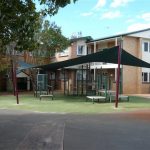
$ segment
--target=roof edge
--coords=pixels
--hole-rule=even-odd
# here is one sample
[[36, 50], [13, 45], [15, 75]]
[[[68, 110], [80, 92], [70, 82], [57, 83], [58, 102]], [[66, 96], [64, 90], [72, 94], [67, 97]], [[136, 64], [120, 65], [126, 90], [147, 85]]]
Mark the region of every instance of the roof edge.
[[87, 43], [96, 42], [97, 41], [104, 40], [108, 39], [113, 38], [124, 36], [137, 33], [142, 32], [144, 32], [150, 30], [150, 28], [145, 28], [147, 29], [137, 30], [139, 31], [134, 31], [126, 33], [119, 34], [110, 36], [97, 39], [88, 41]]
[[79, 40], [85, 40], [87, 42], [92, 40], [94, 39], [90, 36], [87, 36], [83, 37], [79, 37], [71, 39], [70, 40], [71, 42], [75, 42]]

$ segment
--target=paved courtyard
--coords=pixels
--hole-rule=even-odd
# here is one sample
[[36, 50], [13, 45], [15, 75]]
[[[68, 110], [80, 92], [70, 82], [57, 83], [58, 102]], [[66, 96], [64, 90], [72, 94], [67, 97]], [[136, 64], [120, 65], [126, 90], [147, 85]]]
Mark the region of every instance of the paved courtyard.
[[1, 109], [0, 112], [0, 149], [5, 150], [68, 150], [142, 150], [150, 150], [150, 111], [143, 111], [128, 113], [121, 113], [89, 115], [71, 114], [60, 114], [40, 113], [36, 113], [25, 111], [18, 111]]

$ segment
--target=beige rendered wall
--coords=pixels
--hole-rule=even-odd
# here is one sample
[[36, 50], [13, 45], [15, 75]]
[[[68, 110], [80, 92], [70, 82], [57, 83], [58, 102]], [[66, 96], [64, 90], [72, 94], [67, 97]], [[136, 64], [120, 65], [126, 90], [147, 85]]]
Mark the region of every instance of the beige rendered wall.
[[50, 62], [54, 62], [63, 61], [74, 58], [78, 57], [77, 56], [77, 44], [85, 44], [85, 41], [80, 41], [82, 42], [73, 42], [68, 49], [69, 51], [69, 52], [67, 56], [62, 56], [58, 53], [53, 57], [50, 58]]
[[[137, 93], [135, 94], [141, 93], [141, 80], [142, 82], [141, 75], [141, 68], [138, 67], [126, 66], [124, 64], [123, 69], [123, 93], [126, 94], [133, 94]], [[131, 54], [139, 58], [141, 58], [141, 51], [140, 46], [141, 48], [140, 44], [141, 39], [139, 38], [131, 37], [127, 36], [123, 38], [123, 49], [124, 49]]]
[[148, 83], [142, 83], [141, 86], [141, 93], [144, 94], [149, 94], [150, 92], [150, 84]]

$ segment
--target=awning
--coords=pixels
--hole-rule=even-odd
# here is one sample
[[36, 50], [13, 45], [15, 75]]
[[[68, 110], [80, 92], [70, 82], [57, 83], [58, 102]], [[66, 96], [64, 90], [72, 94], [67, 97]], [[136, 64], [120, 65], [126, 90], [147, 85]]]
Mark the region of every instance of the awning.
[[16, 73], [18, 74], [19, 73], [23, 70], [33, 68], [35, 67], [35, 65], [29, 64], [22, 61], [18, 61], [18, 65]]
[[[52, 63], [45, 65], [37, 66], [34, 68], [41, 68], [45, 70], [56, 70], [58, 69], [67, 67], [76, 65], [88, 63], [93, 62], [99, 62], [112, 63], [117, 64], [118, 62], [118, 46], [115, 47], [104, 49], [101, 51], [91, 54], [85, 55], [87, 56], [82, 56], [77, 58], [71, 59], [64, 61]], [[149, 63], [142, 60], [134, 56], [122, 49], [121, 50], [121, 63], [122, 65], [126, 65], [140, 67], [150, 68], [150, 64]]]

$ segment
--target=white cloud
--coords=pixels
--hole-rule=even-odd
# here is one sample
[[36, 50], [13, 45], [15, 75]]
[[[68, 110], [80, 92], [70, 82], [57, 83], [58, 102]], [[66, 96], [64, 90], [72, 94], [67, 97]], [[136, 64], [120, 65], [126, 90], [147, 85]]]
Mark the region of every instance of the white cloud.
[[133, 24], [129, 26], [128, 25], [127, 32], [130, 32], [144, 29], [149, 28], [150, 28], [150, 23], [145, 23], [147, 24], [141, 23], [137, 23]]
[[114, 8], [115, 8], [126, 5], [127, 4], [132, 1], [134, 0], [113, 0], [111, 4], [109, 5]]
[[93, 8], [97, 10], [98, 10], [103, 7], [105, 6], [106, 2], [106, 0], [98, 0], [98, 1], [95, 7]]
[[85, 17], [93, 15], [93, 12], [88, 12], [87, 13], [83, 13], [80, 15]]
[[150, 13], [145, 13], [141, 15], [141, 18], [145, 20], [146, 21], [150, 21]]
[[129, 19], [125, 21], [127, 22], [125, 23], [132, 23], [136, 21], [133, 19]]
[[110, 19], [119, 18], [121, 15], [120, 11], [113, 11], [115, 12], [111, 11], [109, 11], [107, 12], [102, 14], [101, 19]]

